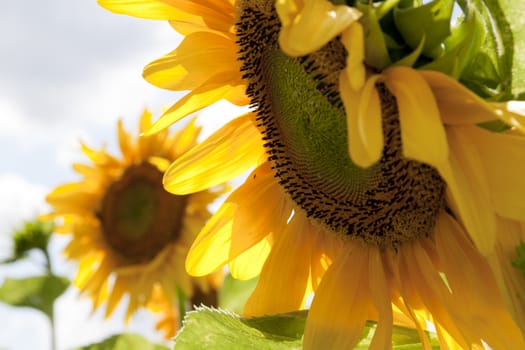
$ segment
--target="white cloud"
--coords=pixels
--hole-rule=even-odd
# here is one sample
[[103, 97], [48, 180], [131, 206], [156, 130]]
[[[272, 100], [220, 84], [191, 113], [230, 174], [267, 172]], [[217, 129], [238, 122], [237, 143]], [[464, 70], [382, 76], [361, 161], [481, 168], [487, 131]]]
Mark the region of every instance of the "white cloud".
[[160, 89], [147, 83], [141, 76], [142, 67], [150, 61], [174, 48], [180, 40], [180, 36], [164, 21], [149, 21], [113, 14], [97, 5], [95, 0], [81, 0], [73, 2], [64, 0], [51, 0], [39, 5], [25, 2], [9, 2], [0, 14], [0, 32], [17, 34], [0, 41], [0, 54], [3, 58], [0, 67], [0, 129], [0, 149], [6, 150], [0, 165], [0, 172], [23, 173], [25, 179], [32, 182], [52, 186], [65, 181], [71, 176], [70, 162], [84, 160], [82, 156], [77, 158], [79, 147], [78, 141], [82, 140], [95, 147], [115, 139], [117, 118], [121, 117], [127, 121], [126, 125], [136, 125], [139, 115], [146, 106], [158, 115], [163, 106], [171, 104], [177, 97], [177, 93]]

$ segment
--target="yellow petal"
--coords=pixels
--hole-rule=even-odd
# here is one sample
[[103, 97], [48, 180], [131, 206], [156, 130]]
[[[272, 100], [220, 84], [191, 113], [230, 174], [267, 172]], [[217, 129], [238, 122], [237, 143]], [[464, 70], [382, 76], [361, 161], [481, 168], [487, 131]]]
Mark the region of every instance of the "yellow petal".
[[235, 211], [235, 206], [229, 203], [224, 203], [219, 209], [211, 218], [196, 238], [187, 255], [185, 266], [188, 273], [193, 276], [202, 276], [207, 275], [219, 269], [228, 263], [231, 240], [233, 215]]
[[237, 58], [237, 47], [234, 41], [223, 36], [209, 32], [196, 32], [186, 36], [179, 46], [172, 52], [148, 64], [144, 69], [143, 75], [146, 80], [154, 85], [165, 89], [176, 90], [192, 90], [197, 88], [207, 81], [209, 78], [228, 71], [234, 77], [230, 80], [239, 80], [240, 76], [240, 70]]
[[432, 91], [427, 83], [417, 71], [411, 68], [405, 67], [392, 67], [384, 72], [386, 79], [385, 83], [396, 98], [399, 114], [404, 156], [436, 166], [446, 161], [448, 156], [448, 148], [446, 134], [441, 120], [439, 111]]
[[185, 36], [197, 32], [204, 32], [202, 31], [210, 32], [228, 37], [233, 41], [235, 41], [234, 28], [234, 18], [226, 16], [223, 14], [215, 14], [210, 18], [204, 18], [200, 16], [197, 16], [185, 13], [182, 16], [176, 17], [168, 23], [179, 33]]
[[233, 29], [235, 21], [235, 16], [234, 7], [231, 1], [199, 1], [163, 0], [163, 2], [167, 3], [183, 11], [180, 15], [176, 14], [170, 18], [170, 23], [175, 30], [184, 35], [199, 31], [211, 31], [225, 35], [232, 34], [233, 39]]
[[140, 119], [139, 120], [139, 134], [141, 134], [145, 132], [151, 127], [152, 121], [152, 114], [149, 110], [145, 109], [141, 115]]
[[180, 16], [181, 10], [160, 0], [97, 0], [99, 5], [115, 13], [124, 14], [147, 19], [169, 20], [171, 18]]
[[436, 167], [447, 184], [447, 201], [460, 222], [464, 224], [468, 232], [480, 250], [487, 255], [493, 248], [496, 237], [495, 222], [495, 216], [491, 205], [488, 179], [482, 161], [484, 155], [477, 150], [475, 145], [468, 137], [468, 130], [475, 128], [471, 126], [452, 126], [447, 129], [451, 150], [449, 163]]
[[335, 258], [339, 254], [341, 249], [345, 249], [342, 243], [336, 236], [329, 232], [327, 232], [321, 228], [312, 227], [311, 233], [314, 237], [311, 266], [311, 278], [312, 290], [315, 292], [321, 282], [324, 275], [333, 262]]
[[145, 134], [150, 135], [160, 131], [168, 127], [174, 123], [188, 115], [223, 99], [228, 100], [233, 103], [247, 101], [243, 91], [245, 87], [244, 82], [232, 80], [232, 77], [238, 77], [238, 73], [234, 71], [222, 73], [212, 77], [200, 86], [189, 93], [179, 100], [166, 111], [163, 114], [152, 126]]
[[82, 152], [93, 162], [97, 165], [100, 166], [114, 167], [118, 167], [120, 164], [119, 160], [107, 153], [104, 149], [100, 150], [96, 150], [89, 147], [82, 142], [81, 147]]
[[244, 313], [248, 316], [262, 315], [274, 313], [283, 313], [301, 309], [307, 288], [310, 270], [310, 260], [312, 244], [309, 234], [309, 223], [307, 218], [294, 216], [289, 223], [283, 233], [279, 235], [265, 263], [256, 287], [245, 306]]
[[355, 92], [351, 87], [346, 74], [343, 72], [340, 78], [340, 85], [341, 95], [345, 108], [347, 120], [348, 142], [350, 156], [353, 162], [362, 167], [368, 167], [378, 161], [381, 157], [384, 142], [383, 137], [381, 108], [379, 96], [375, 87], [375, 82], [381, 77], [378, 75], [370, 77], [361, 91]]
[[201, 16], [207, 19], [222, 14], [231, 18], [233, 18], [234, 14], [234, 2], [231, 0], [219, 0], [221, 1], [213, 0], [160, 0], [163, 2], [172, 6], [180, 9], [188, 13]]
[[254, 123], [253, 114], [247, 114], [231, 121], [204, 141], [177, 159], [166, 171], [163, 182], [166, 190], [175, 194], [186, 194], [200, 191], [225, 182], [241, 174], [251, 167], [255, 166], [260, 158], [264, 153], [260, 134]]
[[77, 275], [74, 277], [73, 284], [83, 291], [86, 285], [92, 274], [96, 272], [99, 266], [100, 262], [102, 258], [101, 254], [91, 254], [85, 257], [81, 260], [79, 262]]
[[[236, 203], [237, 205], [233, 223], [233, 235], [230, 256], [235, 257], [273, 232], [279, 232], [283, 230], [291, 213], [292, 209], [288, 203], [286, 196], [274, 175], [270, 162], [265, 162], [250, 174], [242, 185], [230, 195], [226, 202]], [[272, 206], [267, 204], [272, 202]]]
[[87, 186], [83, 183], [69, 183], [58, 186], [50, 193], [46, 196], [46, 200], [53, 208], [55, 214], [66, 214], [70, 213], [83, 214], [88, 214], [93, 212], [99, 205], [100, 195], [96, 190]]
[[431, 88], [440, 112], [442, 120], [445, 124], [451, 125], [466, 124], [475, 124], [500, 119], [504, 119], [504, 107], [499, 109], [484, 100], [472, 92], [454, 79], [440, 72], [420, 70], [419, 72]]
[[390, 299], [390, 289], [385, 269], [379, 249], [370, 249], [368, 269], [368, 274], [370, 282], [370, 290], [373, 303], [378, 312], [378, 324], [375, 331], [374, 336], [370, 345], [370, 349], [386, 349], [391, 346], [392, 336], [393, 314]]
[[110, 293], [106, 309], [105, 316], [107, 319], [111, 315], [117, 306], [120, 302], [125, 293], [130, 289], [126, 282], [126, 279], [121, 277], [122, 276], [116, 275], [115, 279], [111, 293]]
[[373, 76], [368, 79], [360, 94], [357, 117], [357, 132], [369, 156], [368, 161], [373, 163], [378, 161], [381, 156], [384, 144], [383, 135], [381, 106], [379, 96], [375, 86], [375, 84], [379, 76]]
[[251, 279], [259, 275], [266, 260], [271, 250], [271, 244], [267, 239], [263, 239], [242, 253], [231, 260], [228, 265], [230, 273], [235, 279], [244, 280]]
[[470, 333], [471, 341], [478, 341], [482, 339], [495, 349], [515, 349], [524, 348], [524, 341], [520, 331], [512, 320], [504, 304], [495, 279], [488, 265], [485, 257], [481, 256], [465, 235], [457, 222], [447, 214], [442, 214], [438, 221], [435, 238], [437, 252], [448, 282], [448, 286], [457, 305], [452, 308], [458, 323], [465, 333]]
[[[233, 231], [230, 252], [230, 271], [236, 279], [251, 279], [260, 273], [263, 264], [270, 251], [271, 243], [267, 238], [270, 234], [283, 231], [292, 212], [291, 206], [274, 176], [270, 163], [266, 162], [249, 175], [243, 185], [233, 192], [226, 202], [236, 203], [237, 207], [233, 221]], [[272, 203], [271, 207], [267, 203]]]
[[127, 161], [131, 160], [132, 157], [134, 152], [134, 146], [131, 141], [131, 137], [129, 133], [124, 129], [122, 120], [120, 119], [119, 118], [118, 125], [118, 140], [120, 149], [123, 156]]
[[364, 42], [364, 35], [362, 25], [358, 22], [353, 22], [348, 28], [343, 31], [341, 38], [341, 42], [345, 47], [348, 53], [348, 56], [346, 60], [346, 66], [344, 70], [350, 86], [355, 91], [359, 91], [365, 83], [366, 71], [364, 64], [364, 57], [365, 53]]
[[431, 250], [424, 249], [422, 245], [423, 241], [416, 241], [411, 245], [407, 245], [400, 254], [399, 272], [401, 293], [407, 305], [411, 310], [416, 321], [429, 320], [444, 327], [449, 334], [459, 343], [463, 345], [462, 348], [468, 348], [466, 344], [472, 343], [464, 339], [464, 333], [458, 329], [458, 320], [453, 318], [454, 308], [458, 307], [454, 301], [447, 286], [435, 264], [431, 257], [436, 254], [434, 247], [431, 243]]
[[161, 149], [168, 134], [168, 130], [165, 129], [153, 135], [143, 135], [147, 130], [151, 128], [152, 122], [152, 114], [148, 110], [144, 110], [140, 118], [139, 125], [139, 136], [137, 140], [136, 151], [136, 155], [139, 161], [147, 158], [152, 155], [154, 155]]
[[359, 18], [361, 14], [357, 9], [344, 5], [333, 5], [329, 0], [305, 0], [303, 7], [295, 0], [277, 0], [275, 6], [282, 24], [282, 26], [279, 36], [279, 43], [283, 51], [290, 56], [302, 56], [316, 51], [331, 40]]
[[521, 271], [515, 267], [510, 262], [516, 257], [516, 248], [521, 242], [525, 241], [525, 223], [521, 223], [511, 220], [498, 217], [497, 223], [498, 233], [498, 239], [496, 243], [496, 248], [489, 261], [499, 284], [507, 304], [513, 316], [517, 323], [521, 328], [522, 332], [525, 332], [525, 313], [522, 311], [525, 310], [525, 280]]
[[[463, 129], [462, 133], [470, 138], [480, 150], [481, 160], [484, 166], [482, 172], [487, 173], [490, 194], [494, 208], [499, 215], [521, 221], [525, 221], [525, 137], [509, 135], [502, 133], [495, 133], [476, 127], [472, 127]], [[476, 172], [475, 177], [479, 176]]]
[[197, 125], [197, 118], [192, 118], [186, 126], [177, 132], [173, 134], [173, 136], [166, 142], [170, 144], [165, 146], [172, 151], [173, 158], [175, 159], [179, 157], [186, 152], [191, 148], [195, 146], [200, 133], [203, 127]]
[[315, 294], [308, 316], [305, 331], [303, 346], [304, 350], [329, 349], [352, 349], [360, 339], [367, 318], [370, 302], [369, 298], [370, 294], [367, 276], [368, 270], [368, 256], [370, 248], [356, 245], [356, 250], [347, 246], [341, 256], [337, 258], [326, 273]]

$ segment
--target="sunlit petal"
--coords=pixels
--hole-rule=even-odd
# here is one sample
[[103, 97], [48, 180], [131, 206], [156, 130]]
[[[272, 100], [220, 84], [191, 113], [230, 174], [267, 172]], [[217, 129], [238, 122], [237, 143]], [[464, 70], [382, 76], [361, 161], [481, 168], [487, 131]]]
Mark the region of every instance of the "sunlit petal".
[[255, 127], [252, 114], [247, 114], [231, 121], [204, 141], [180, 157], [169, 167], [164, 176], [164, 183], [167, 191], [177, 194], [184, 194], [196, 192], [212, 187], [235, 177], [255, 166], [264, 152], [257, 127]]

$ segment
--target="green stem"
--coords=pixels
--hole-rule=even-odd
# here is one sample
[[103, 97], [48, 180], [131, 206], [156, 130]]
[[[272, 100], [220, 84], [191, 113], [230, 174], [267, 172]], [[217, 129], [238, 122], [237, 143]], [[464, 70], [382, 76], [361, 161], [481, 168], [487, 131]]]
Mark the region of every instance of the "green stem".
[[49, 276], [53, 276], [54, 275], [52, 271], [52, 266], [50, 256], [48, 251], [46, 250], [48, 249], [43, 249], [45, 250], [42, 250], [45, 257], [46, 263], [45, 265], [46, 271]]
[[[53, 304], [51, 306], [51, 312], [49, 316], [50, 325], [51, 337], [51, 350], [56, 350], [57, 348], [56, 333], [55, 324], [54, 309], [54, 305], [56, 300], [57, 299], [53, 300]], [[45, 257], [46, 262], [45, 265], [46, 271], [49, 276], [54, 276], [54, 274], [52, 270], [52, 266], [51, 259], [49, 253], [47, 249], [42, 249], [43, 253]]]
[[51, 314], [49, 318], [50, 322], [51, 334], [51, 350], [55, 350], [57, 349], [56, 344], [56, 333], [54, 315], [54, 302], [52, 308], [52, 310]]
[[177, 287], [177, 298], [178, 304], [179, 318], [181, 323], [180, 324], [182, 327], [182, 321], [184, 320], [186, 312], [186, 296], [183, 290], [179, 287]]
[[387, 0], [379, 5], [377, 8], [376, 13], [377, 19], [378, 21], [398, 4], [400, 0]]

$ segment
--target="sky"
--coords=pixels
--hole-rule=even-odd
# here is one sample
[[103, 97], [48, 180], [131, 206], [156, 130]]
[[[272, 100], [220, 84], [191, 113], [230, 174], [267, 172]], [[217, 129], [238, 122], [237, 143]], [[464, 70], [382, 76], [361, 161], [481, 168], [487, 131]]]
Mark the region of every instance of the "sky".
[[[106, 143], [110, 149], [116, 149], [116, 123], [118, 118], [122, 118], [127, 129], [135, 130], [141, 112], [147, 106], [157, 117], [163, 108], [176, 100], [181, 94], [162, 90], [144, 81], [141, 75], [143, 66], [152, 60], [174, 49], [181, 39], [166, 22], [143, 20], [111, 13], [97, 5], [96, 0], [49, 0], [45, 1], [19, 0], [4, 3], [0, 12], [0, 199], [0, 260], [10, 254], [10, 233], [24, 221], [50, 209], [44, 202], [44, 195], [61, 183], [80, 180], [71, 169], [71, 163], [86, 160], [80, 151], [80, 140], [93, 147], [99, 147]], [[160, 341], [160, 336], [154, 332], [154, 320], [145, 313], [138, 315], [128, 328], [123, 327], [122, 307], [116, 317], [105, 321], [100, 313], [91, 314], [90, 302], [80, 299], [75, 290], [71, 288], [56, 301], [57, 345], [60, 350], [88, 344], [124, 330], [139, 332], [154, 341]], [[46, 318], [37, 311], [10, 307], [0, 303], [0, 349], [50, 349], [50, 334]], [[0, 266], [0, 284], [7, 277], [16, 278], [39, 274], [40, 256], [32, 256], [29, 260], [9, 266]], [[56, 273], [72, 276], [76, 266], [63, 260], [60, 253], [67, 241], [54, 237], [52, 243], [52, 255]], [[201, 119], [215, 122], [203, 122], [205, 136], [217, 127], [217, 115], [232, 116], [231, 108], [224, 104], [219, 113], [204, 112]]]

